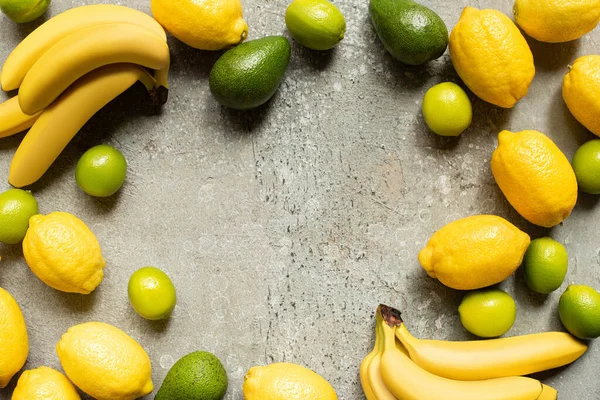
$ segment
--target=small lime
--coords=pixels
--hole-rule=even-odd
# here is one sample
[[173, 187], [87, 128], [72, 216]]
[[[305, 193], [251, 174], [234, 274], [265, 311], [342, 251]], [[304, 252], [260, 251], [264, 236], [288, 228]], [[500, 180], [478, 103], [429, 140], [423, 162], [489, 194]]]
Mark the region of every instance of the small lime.
[[532, 240], [524, 256], [523, 262], [524, 274], [526, 282], [532, 291], [543, 294], [548, 294], [557, 289], [562, 285], [568, 269], [568, 256], [566, 250], [563, 245], [548, 237], [545, 237]]
[[38, 214], [38, 205], [36, 200], [30, 192], [19, 189], [10, 189], [0, 194], [0, 242], [8, 244], [16, 244], [22, 242], [29, 226], [29, 219], [34, 215]]
[[580, 190], [586, 193], [593, 194], [600, 194], [600, 139], [595, 139], [585, 143], [577, 149], [573, 157], [572, 164]]
[[99, 197], [109, 197], [118, 191], [124, 183], [126, 177], [127, 163], [123, 155], [116, 149], [107, 145], [98, 145], [85, 152], [79, 161], [76, 167], [76, 181], [80, 188], [90, 196]]
[[130, 302], [135, 311], [141, 316], [146, 319], [153, 320], [165, 319], [169, 317], [173, 310], [176, 304], [176, 290], [170, 278], [161, 270], [153, 267], [145, 267], [138, 270], [131, 276], [128, 286], [128, 294]]
[[460, 319], [466, 330], [477, 336], [487, 338], [497, 337], [502, 335], [508, 331], [514, 324], [516, 317], [516, 305], [512, 297], [502, 290], [496, 289], [485, 289], [467, 293], [462, 300], [458, 308]]
[[558, 309], [560, 318], [563, 324], [568, 331], [575, 336], [581, 339], [592, 339], [600, 337], [600, 294], [594, 288], [584, 285], [569, 285], [565, 291], [560, 297]]
[[435, 133], [442, 136], [458, 136], [471, 125], [472, 117], [472, 105], [465, 91], [459, 86], [451, 82], [446, 82], [434, 86], [427, 91], [423, 99], [422, 110], [425, 121], [429, 128]]
[[11, 19], [15, 22], [20, 23], [25, 23], [33, 21], [42, 16], [50, 6], [51, 0], [0, 0], [0, 10]]
[[288, 7], [285, 16], [286, 25], [294, 39], [306, 47], [315, 50], [328, 50], [334, 47], [340, 41], [344, 38], [346, 27], [346, 22], [344, 16], [338, 8], [327, 0], [294, 0]]

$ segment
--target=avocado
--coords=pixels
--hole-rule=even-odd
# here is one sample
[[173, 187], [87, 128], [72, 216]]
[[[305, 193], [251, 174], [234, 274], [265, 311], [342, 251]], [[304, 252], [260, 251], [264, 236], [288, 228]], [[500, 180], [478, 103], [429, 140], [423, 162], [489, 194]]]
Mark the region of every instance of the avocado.
[[371, 20], [376, 32], [386, 49], [393, 57], [406, 64], [413, 65], [419, 65], [438, 58], [445, 52], [448, 44], [448, 30], [443, 20], [432, 10], [411, 0], [370, 0], [369, 9]]
[[271, 36], [246, 42], [226, 52], [217, 60], [212, 69], [209, 78], [210, 90], [219, 103], [225, 106], [240, 110], [252, 109], [266, 103], [276, 92], [284, 75], [290, 61], [291, 49], [289, 41], [284, 36]]

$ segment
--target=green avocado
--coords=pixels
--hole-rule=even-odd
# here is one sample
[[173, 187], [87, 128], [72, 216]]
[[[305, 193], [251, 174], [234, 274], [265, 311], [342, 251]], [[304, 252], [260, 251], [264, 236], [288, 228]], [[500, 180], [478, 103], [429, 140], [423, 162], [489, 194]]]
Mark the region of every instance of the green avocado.
[[413, 65], [419, 65], [438, 58], [445, 52], [448, 44], [448, 30], [443, 20], [432, 10], [411, 0], [370, 0], [369, 9], [371, 20], [376, 32], [386, 49], [393, 57], [406, 64]]

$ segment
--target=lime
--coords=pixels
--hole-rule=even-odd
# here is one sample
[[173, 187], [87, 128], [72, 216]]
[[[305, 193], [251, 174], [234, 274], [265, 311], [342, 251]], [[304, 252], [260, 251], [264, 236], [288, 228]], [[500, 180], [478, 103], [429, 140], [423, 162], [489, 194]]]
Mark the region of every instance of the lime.
[[0, 10], [12, 20], [18, 23], [26, 23], [35, 20], [44, 14], [49, 7], [52, 0], [0, 0]]
[[38, 203], [30, 192], [19, 189], [10, 189], [0, 194], [0, 242], [8, 244], [16, 244], [22, 242], [29, 226], [29, 219], [34, 215], [38, 214]]
[[85, 152], [79, 161], [76, 167], [76, 179], [77, 183], [82, 190], [91, 196], [100, 197], [108, 197], [119, 191], [125, 180], [127, 167], [127, 163], [123, 155], [116, 149], [107, 145], [98, 145]]
[[151, 320], [156, 320], [168, 318], [176, 305], [176, 290], [171, 280], [164, 272], [157, 268], [151, 267], [145, 267], [138, 270], [131, 276], [128, 286], [128, 294], [131, 305], [138, 314], [144, 318]]
[[562, 285], [568, 269], [568, 256], [566, 250], [563, 245], [548, 237], [545, 237], [532, 240], [524, 256], [523, 264], [525, 279], [530, 289], [538, 293], [544, 294], [548, 294], [557, 289]]
[[558, 309], [560, 318], [563, 324], [568, 331], [575, 336], [581, 339], [593, 339], [600, 336], [600, 294], [594, 288], [584, 285], [569, 285], [565, 291], [560, 297]]
[[459, 86], [451, 82], [446, 82], [434, 86], [427, 91], [423, 100], [422, 110], [425, 121], [429, 128], [435, 133], [442, 136], [458, 136], [471, 125], [472, 117], [472, 105], [465, 91]]
[[587, 142], [578, 148], [573, 157], [572, 164], [580, 190], [586, 193], [593, 194], [600, 194], [600, 139], [595, 139]]
[[343, 39], [346, 29], [346, 22], [344, 16], [338, 8], [327, 0], [294, 0], [288, 7], [285, 16], [286, 25], [293, 38], [304, 46], [314, 50], [328, 50], [334, 47], [337, 43]]
[[512, 297], [502, 290], [496, 289], [484, 289], [467, 293], [462, 300], [458, 308], [460, 318], [461, 322], [467, 331], [480, 337], [489, 338], [501, 336], [509, 330], [514, 324], [516, 317], [516, 305]]

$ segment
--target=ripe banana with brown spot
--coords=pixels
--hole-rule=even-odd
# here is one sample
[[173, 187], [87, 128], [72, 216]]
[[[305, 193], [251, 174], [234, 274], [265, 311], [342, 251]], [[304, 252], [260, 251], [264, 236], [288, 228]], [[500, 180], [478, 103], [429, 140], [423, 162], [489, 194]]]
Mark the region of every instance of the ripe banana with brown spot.
[[0, 138], [4, 138], [18, 133], [30, 128], [39, 117], [40, 113], [30, 116], [23, 113], [19, 105], [18, 98], [17, 96], [13, 97], [0, 104]]
[[52, 18], [43, 24], [26, 37], [10, 54], [3, 65], [0, 81], [3, 90], [8, 91], [18, 89], [26, 75], [32, 67], [42, 55], [58, 42], [71, 34], [93, 26], [114, 23], [126, 23], [142, 27], [155, 34], [166, 43], [166, 33], [157, 21], [149, 15], [137, 10], [127, 7], [109, 4], [99, 4], [78, 7], [71, 9]]

